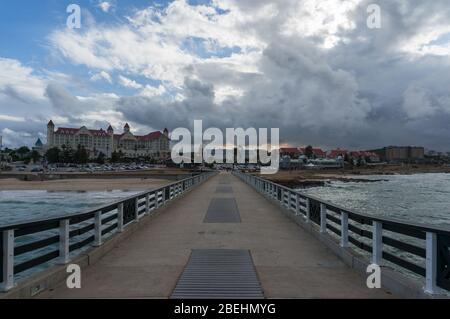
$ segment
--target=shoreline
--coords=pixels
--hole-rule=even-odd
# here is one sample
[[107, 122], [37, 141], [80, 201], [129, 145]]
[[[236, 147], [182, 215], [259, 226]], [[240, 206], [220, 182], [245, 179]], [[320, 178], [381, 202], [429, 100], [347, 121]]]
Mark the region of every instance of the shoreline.
[[0, 191], [22, 191], [43, 190], [53, 192], [76, 192], [99, 191], [113, 191], [117, 190], [124, 191], [136, 191], [161, 187], [174, 181], [166, 179], [138, 178], [105, 179], [98, 178], [94, 179], [83, 179], [79, 178], [75, 179], [50, 180], [42, 181], [24, 181], [12, 178], [8, 179], [0, 179]]
[[[346, 183], [348, 182], [367, 183], [389, 181], [382, 176], [391, 176], [402, 175], [404, 176], [420, 174], [450, 174], [450, 166], [422, 165], [384, 165], [382, 166], [355, 168], [316, 170], [280, 170], [277, 174], [264, 176], [264, 178], [281, 185], [293, 188], [304, 188], [325, 186], [329, 182], [338, 181]], [[370, 176], [380, 176], [375, 179], [364, 178]]]

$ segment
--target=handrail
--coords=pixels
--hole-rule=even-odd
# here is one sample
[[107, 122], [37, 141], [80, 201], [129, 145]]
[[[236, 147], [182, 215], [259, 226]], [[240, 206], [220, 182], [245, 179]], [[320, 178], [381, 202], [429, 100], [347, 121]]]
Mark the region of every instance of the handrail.
[[127, 197], [125, 197], [119, 200], [115, 201], [110, 204], [106, 205], [102, 205], [96, 208], [87, 210], [83, 212], [78, 212], [72, 213], [50, 218], [46, 218], [44, 217], [35, 219], [31, 219], [24, 222], [12, 222], [14, 223], [0, 225], [0, 231], [31, 225], [37, 224], [41, 222], [58, 221], [64, 219], [86, 215], [97, 211], [103, 208], [116, 205], [127, 200], [140, 196], [140, 197], [144, 196], [149, 193], [153, 193], [161, 190], [175, 185], [191, 179], [200, 175], [196, 175], [191, 177], [186, 178], [149, 191], [144, 191], [140, 193]]
[[[180, 180], [152, 190], [139, 193], [87, 211], [49, 218], [40, 218], [19, 223], [12, 223], [0, 226], [0, 291], [8, 291], [14, 287], [17, 275], [27, 271], [35, 271], [36, 267], [47, 268], [54, 263], [67, 264], [72, 259], [80, 255], [82, 249], [101, 246], [106, 236], [112, 237], [124, 231], [127, 226], [141, 220], [145, 215], [149, 215], [154, 211], [170, 202], [195, 186], [199, 185], [212, 176], [218, 174], [214, 172], [207, 172]], [[33, 235], [30, 241], [28, 236], [25, 241], [23, 236]]]
[[[350, 246], [371, 253], [373, 264], [382, 265], [385, 260], [401, 268], [405, 269], [425, 278], [425, 292], [431, 294], [437, 294], [440, 288], [450, 291], [450, 229], [421, 224], [392, 218], [374, 216], [356, 212], [323, 200], [317, 197], [308, 195], [260, 177], [234, 170], [233, 174], [273, 201], [304, 219], [306, 223], [317, 224], [320, 228], [320, 233], [324, 235], [331, 233], [339, 238], [340, 246], [344, 249]], [[425, 268], [421, 264], [425, 263]]]

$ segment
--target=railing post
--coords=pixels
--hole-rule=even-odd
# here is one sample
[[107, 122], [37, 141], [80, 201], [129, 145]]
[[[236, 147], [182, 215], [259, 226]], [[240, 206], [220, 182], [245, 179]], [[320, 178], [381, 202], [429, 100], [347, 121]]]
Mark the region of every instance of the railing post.
[[301, 214], [300, 211], [300, 196], [297, 192], [296, 195], [296, 214], [297, 216]]
[[97, 247], [102, 245], [102, 213], [101, 211], [97, 211], [95, 214], [95, 235], [94, 246], [96, 246]]
[[382, 241], [382, 223], [378, 221], [374, 221], [373, 223], [372, 238], [372, 263], [377, 265], [381, 265], [382, 259], [382, 250], [383, 246]]
[[156, 192], [155, 190], [154, 197], [155, 205], [155, 209], [158, 209], [159, 207], [159, 190], [157, 190]]
[[348, 247], [348, 213], [344, 212], [341, 212], [341, 244], [340, 242], [341, 247], [346, 248]]
[[287, 206], [288, 210], [291, 210], [291, 192], [289, 191], [287, 191], [287, 198], [288, 196], [287, 202]]
[[124, 229], [124, 217], [123, 219], [124, 204], [122, 203], [121, 202], [118, 206], [118, 208], [117, 227], [119, 233], [122, 233]]
[[135, 222], [139, 222], [139, 199], [137, 196], [135, 199], [135, 214], [134, 218]]
[[320, 206], [320, 214], [321, 218], [320, 225], [320, 233], [322, 233], [323, 234], [327, 232], [327, 216], [326, 218], [327, 209], [325, 204], [321, 203]]
[[436, 294], [436, 286], [437, 254], [437, 235], [431, 232], [427, 232], [426, 235], [426, 281], [425, 292], [429, 294]]
[[60, 221], [59, 230], [59, 237], [60, 235], [59, 243], [59, 264], [67, 264], [69, 261], [69, 253], [70, 255], [69, 247], [69, 243], [70, 223], [69, 219], [65, 219]]
[[311, 206], [310, 199], [308, 198], [306, 198], [306, 223], [310, 223], [311, 215]]
[[[150, 214], [150, 195], [151, 194], [147, 193], [145, 199], [145, 214], [148, 215]], [[156, 209], [156, 205], [155, 203], [155, 207]]]
[[14, 230], [7, 230], [2, 233], [3, 239], [3, 283], [0, 290], [6, 292], [14, 287]]
[[162, 205], [165, 205], [166, 199], [166, 188], [165, 186], [162, 190]]

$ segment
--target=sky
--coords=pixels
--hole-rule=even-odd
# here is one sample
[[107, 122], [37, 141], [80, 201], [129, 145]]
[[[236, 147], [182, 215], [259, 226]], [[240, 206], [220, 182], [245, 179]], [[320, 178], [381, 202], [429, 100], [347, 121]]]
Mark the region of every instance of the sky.
[[[129, 122], [133, 133], [142, 134], [165, 128], [192, 127], [194, 120], [203, 120], [205, 127], [280, 128], [280, 138], [284, 145], [301, 146], [310, 144], [325, 148], [369, 149], [391, 145], [418, 145], [441, 151], [450, 151], [450, 3], [446, 0], [382, 0], [178, 0], [170, 1], [128, 0], [70, 0], [0, 1], [0, 134], [3, 138], [3, 146], [14, 147], [33, 144], [40, 137], [45, 144], [47, 123], [51, 118], [57, 127], [73, 127], [106, 128], [110, 123], [120, 134], [125, 123]], [[81, 24], [79, 29], [69, 29], [66, 22], [70, 14], [65, 11], [70, 3], [81, 7]], [[367, 7], [375, 2], [380, 8], [380, 28], [369, 28]]]

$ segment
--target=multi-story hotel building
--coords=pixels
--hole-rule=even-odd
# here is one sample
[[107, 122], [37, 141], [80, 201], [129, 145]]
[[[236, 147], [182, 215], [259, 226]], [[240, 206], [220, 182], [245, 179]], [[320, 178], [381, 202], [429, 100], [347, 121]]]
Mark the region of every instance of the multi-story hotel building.
[[149, 157], [156, 159], [166, 159], [170, 156], [169, 133], [165, 128], [163, 132], [157, 131], [141, 136], [132, 134], [128, 122], [124, 127], [123, 134], [115, 134], [111, 125], [105, 130], [102, 129], [98, 130], [89, 129], [84, 126], [80, 128], [65, 128], [61, 127], [55, 130], [55, 124], [50, 120], [47, 126], [47, 149], [54, 147], [62, 148], [64, 146], [76, 149], [80, 146], [84, 147], [89, 153], [90, 157], [95, 157], [102, 153], [106, 155], [109, 159], [113, 152], [117, 152], [121, 151], [125, 156], [130, 158]]

